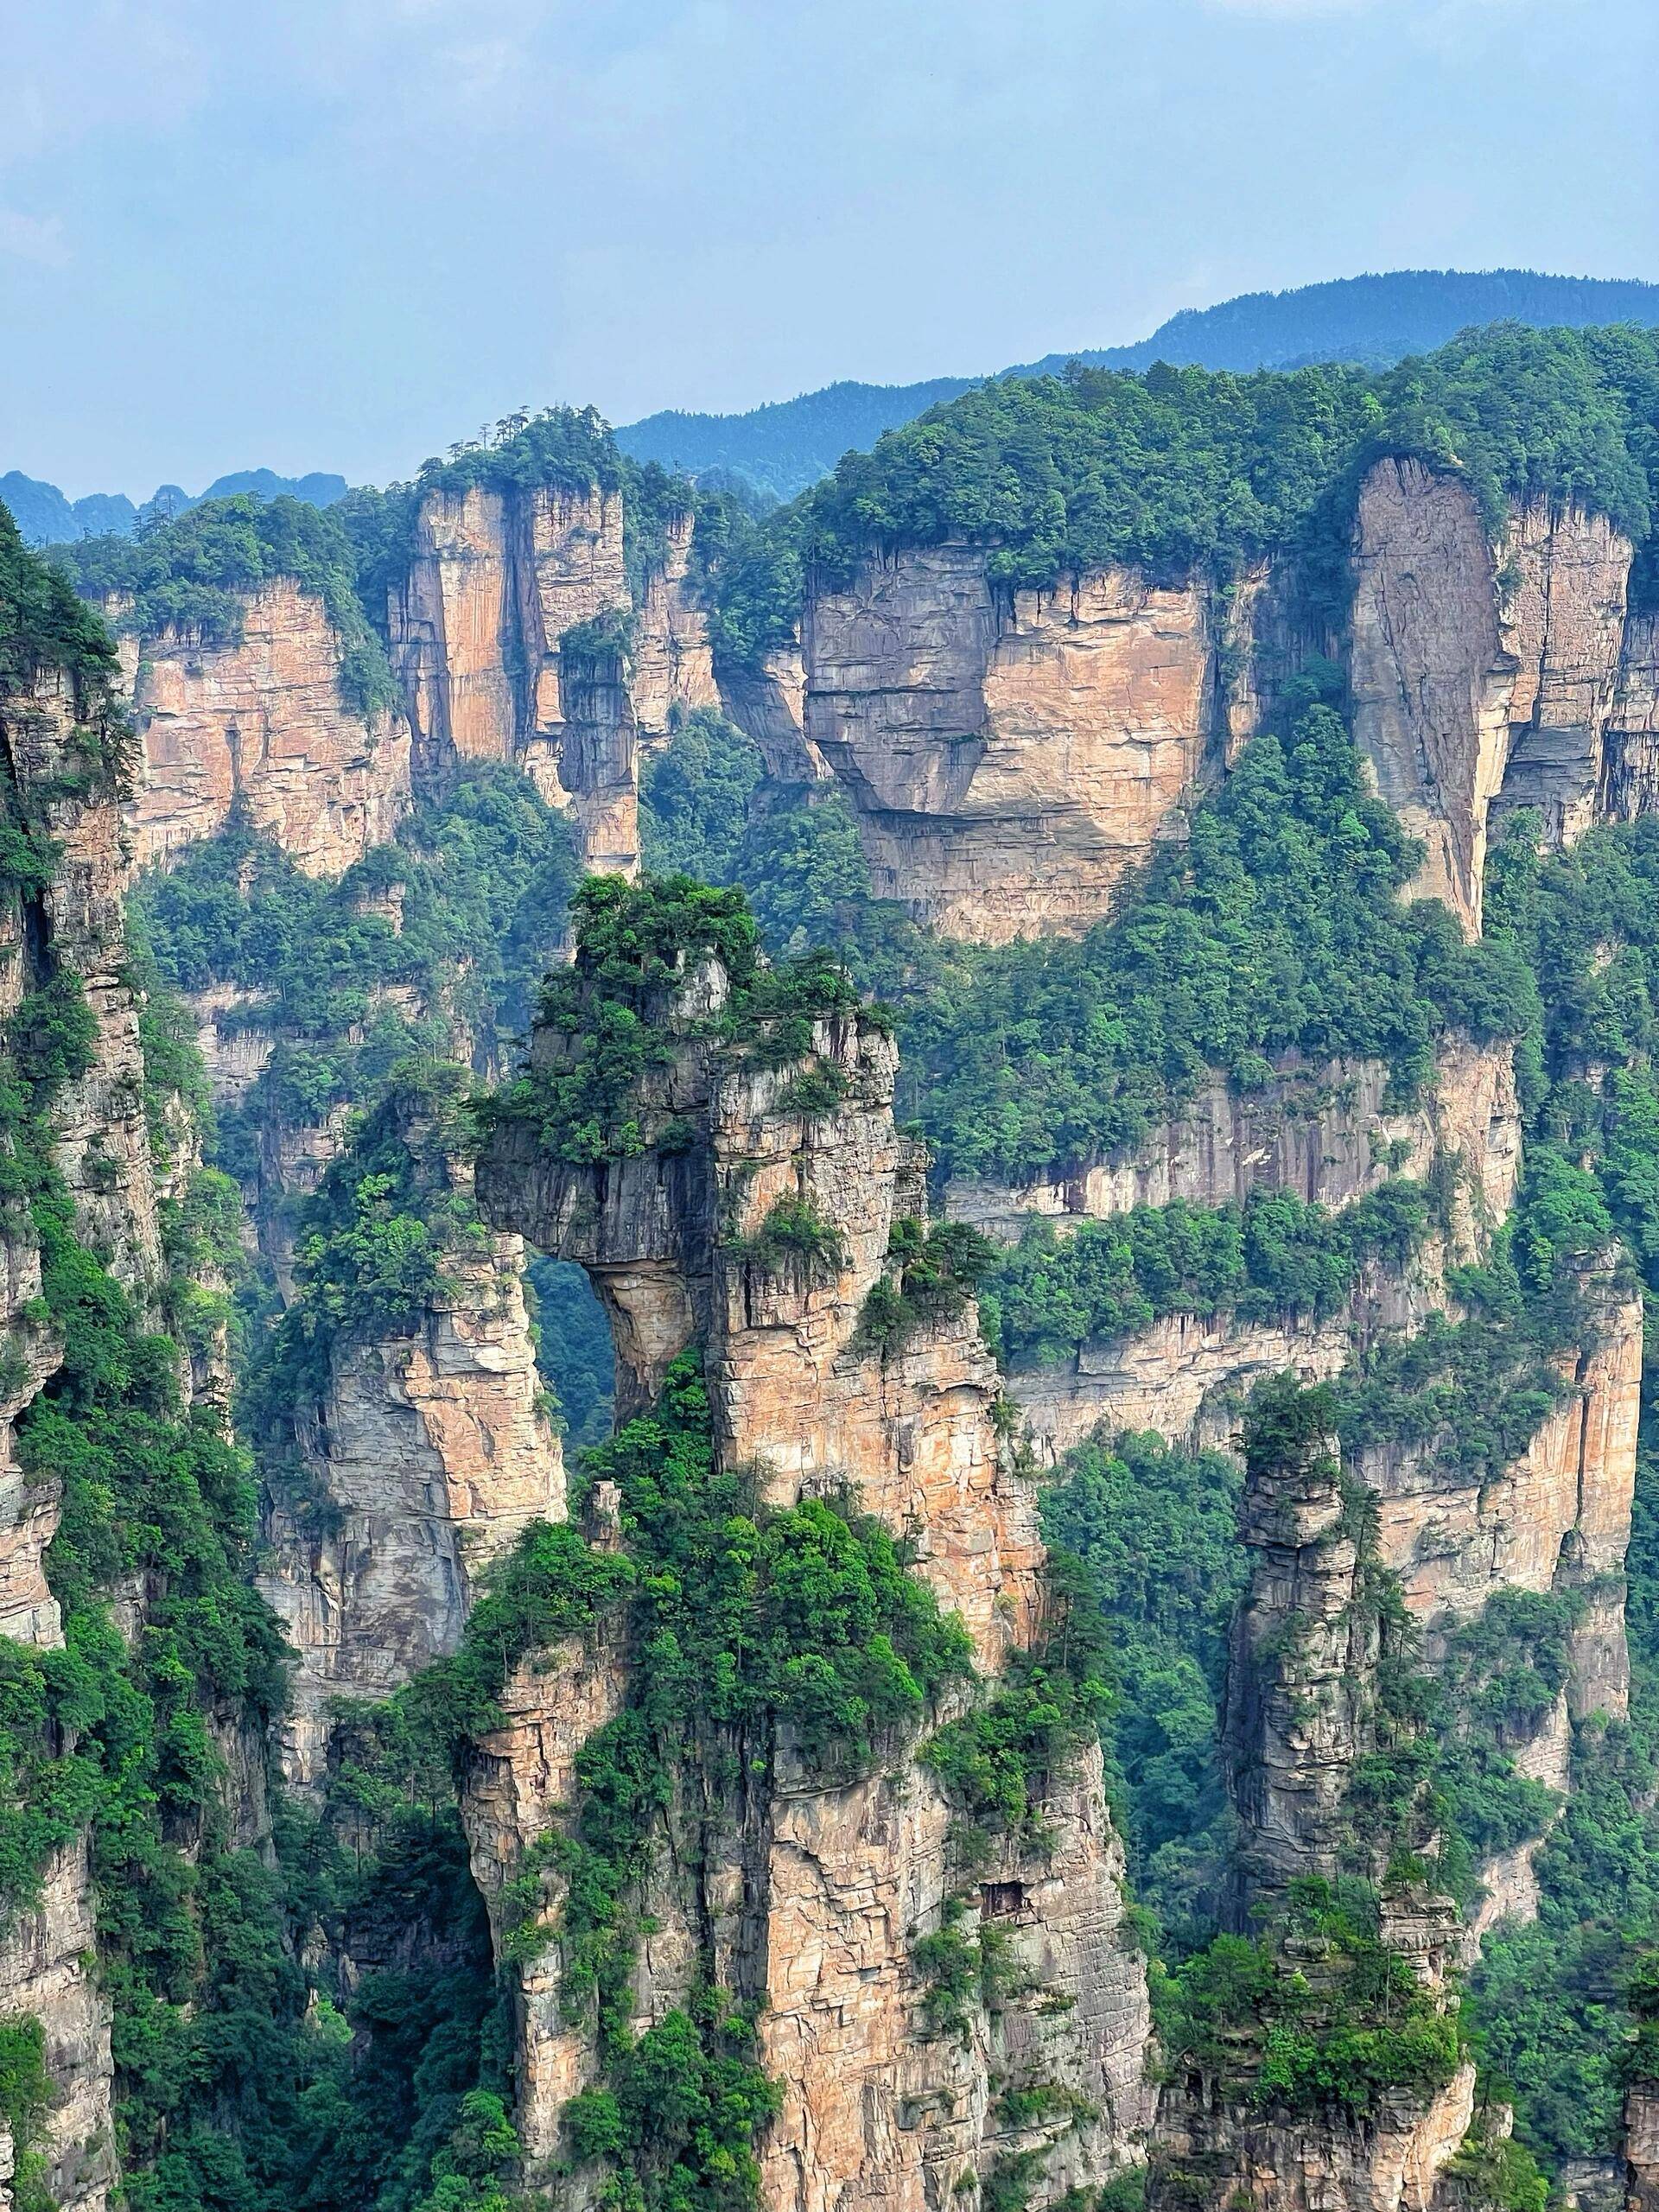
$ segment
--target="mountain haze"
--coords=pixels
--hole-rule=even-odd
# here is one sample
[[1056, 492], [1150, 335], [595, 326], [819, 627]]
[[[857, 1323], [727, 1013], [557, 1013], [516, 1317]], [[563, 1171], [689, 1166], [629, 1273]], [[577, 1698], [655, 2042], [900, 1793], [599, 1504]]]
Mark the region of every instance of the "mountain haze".
[[[1072, 359], [1107, 369], [1141, 371], [1156, 360], [1242, 372], [1333, 360], [1378, 366], [1441, 345], [1466, 326], [1509, 320], [1536, 327], [1623, 322], [1659, 325], [1659, 284], [1552, 276], [1523, 270], [1471, 272], [1422, 270], [1360, 276], [1284, 291], [1248, 294], [1204, 309], [1183, 309], [1141, 341], [1120, 347], [1052, 353], [998, 374], [1057, 374]], [[627, 454], [696, 474], [724, 468], [785, 499], [830, 471], [844, 452], [868, 448], [879, 435], [969, 389], [980, 378], [967, 377], [888, 386], [848, 381], [736, 415], [707, 415], [667, 410], [618, 429], [617, 442]]]

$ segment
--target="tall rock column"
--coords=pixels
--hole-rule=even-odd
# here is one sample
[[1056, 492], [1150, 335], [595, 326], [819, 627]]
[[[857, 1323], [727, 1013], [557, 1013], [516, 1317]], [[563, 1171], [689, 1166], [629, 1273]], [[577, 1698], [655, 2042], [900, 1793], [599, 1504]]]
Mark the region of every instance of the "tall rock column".
[[[832, 989], [817, 1011], [766, 1013], [766, 982], [689, 950], [667, 981], [643, 982], [628, 1004], [657, 1040], [623, 1104], [626, 1141], [594, 1160], [592, 1143], [559, 1139], [556, 1103], [607, 1014], [607, 982], [590, 951], [579, 948], [571, 1007], [534, 1037], [531, 1075], [480, 1158], [477, 1190], [486, 1218], [586, 1268], [614, 1317], [626, 1401], [639, 1407], [683, 1346], [700, 1343], [721, 1469], [752, 1468], [764, 1501], [839, 1496], [874, 1513], [909, 1541], [917, 1570], [963, 1618], [989, 1677], [1042, 1635], [1044, 1600], [1032, 1494], [997, 1431], [997, 1389], [966, 1292], [906, 1312], [902, 1259], [926, 1238], [920, 1158], [892, 1124], [893, 1045], [883, 1030]], [[631, 1993], [634, 2027], [650, 2026], [703, 1974], [760, 2006], [760, 2056], [782, 2100], [760, 2144], [761, 2201], [779, 2212], [829, 2212], [861, 2203], [919, 2212], [1015, 2177], [1033, 2204], [1099, 2182], [1132, 2158], [1150, 2110], [1142, 2071], [1148, 2028], [1144, 1971], [1124, 1926], [1122, 1854], [1106, 1812], [1098, 1747], [1090, 1744], [1042, 1786], [1040, 1847], [1029, 1831], [987, 1838], [982, 1858], [964, 1859], [960, 1814], [912, 1745], [895, 1745], [870, 1774], [829, 1777], [780, 1732], [746, 1741], [713, 1799], [687, 1783], [664, 1821], [639, 1909], [646, 1925]], [[507, 1726], [481, 1748], [467, 1801], [477, 1876], [499, 1918], [516, 1875], [568, 1819], [569, 1776], [581, 1737], [616, 1710], [639, 1656], [603, 1645], [519, 1670], [507, 1690]], [[595, 2078], [598, 2059], [559, 2003], [556, 1946], [527, 1974], [521, 2010], [522, 2130], [537, 2160], [568, 2156], [562, 2101]], [[919, 1944], [1007, 1962], [995, 1994], [971, 1996], [944, 2028]], [[906, 1325], [878, 1334], [867, 1316], [896, 1295]], [[593, 1498], [588, 1526], [602, 1541], [606, 1501]], [[561, 1891], [542, 1878], [555, 1922]]]

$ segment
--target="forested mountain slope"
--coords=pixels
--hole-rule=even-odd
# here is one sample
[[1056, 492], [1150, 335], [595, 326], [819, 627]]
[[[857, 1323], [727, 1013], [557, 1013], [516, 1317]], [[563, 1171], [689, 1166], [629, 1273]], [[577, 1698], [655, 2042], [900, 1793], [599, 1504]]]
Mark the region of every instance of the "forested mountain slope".
[[1659, 1191], [1659, 680], [1652, 557], [1659, 370], [1648, 334], [1504, 327], [1391, 371], [1085, 372], [978, 390], [889, 436], [776, 517], [632, 460], [590, 412], [517, 418], [385, 496], [211, 502], [143, 538], [86, 541], [49, 565], [0, 536], [5, 1428], [0, 1465], [0, 2093], [21, 2205], [217, 2212], [899, 2208], [1541, 2212], [1550, 2186], [1598, 2208], [1652, 2188], [1656, 1550], [1643, 1357]]
[[[1158, 361], [1241, 372], [1342, 360], [1376, 368], [1444, 345], [1466, 327], [1503, 321], [1575, 327], [1622, 322], [1649, 327], [1659, 321], [1659, 284], [1553, 276], [1520, 270], [1470, 273], [1425, 270], [1340, 279], [1283, 292], [1246, 295], [1205, 308], [1185, 308], [1141, 341], [1103, 349], [1077, 347], [999, 373], [1018, 377], [1060, 374], [1073, 359], [1088, 366], [1141, 372]], [[718, 416], [668, 410], [620, 429], [617, 441], [626, 454], [695, 474], [725, 470], [785, 500], [831, 472], [842, 456], [969, 389], [979, 379], [962, 377], [893, 387], [846, 382], [742, 413]]]

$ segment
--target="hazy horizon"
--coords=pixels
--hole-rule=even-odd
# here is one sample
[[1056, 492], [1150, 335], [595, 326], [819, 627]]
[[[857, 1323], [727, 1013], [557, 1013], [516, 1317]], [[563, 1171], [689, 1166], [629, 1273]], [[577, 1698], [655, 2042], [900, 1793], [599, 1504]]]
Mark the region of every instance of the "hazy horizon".
[[73, 0], [51, 20], [3, 0], [10, 49], [10, 128], [0, 148], [0, 304], [15, 332], [0, 391], [0, 464], [84, 493], [187, 486], [250, 466], [385, 482], [514, 405], [589, 401], [618, 423], [666, 408], [735, 411], [849, 378], [887, 384], [988, 372], [1052, 351], [1135, 341], [1179, 308], [1379, 269], [1528, 267], [1594, 276], [1659, 277], [1659, 140], [1649, 118], [1659, 16], [1645, 0], [1052, 0], [1035, 31], [987, 0], [918, 0], [903, 14], [860, 0], [787, 11], [752, 0], [646, 0], [626, 11], [541, 0], [296, 0], [278, 22], [227, 21], [206, 0]]

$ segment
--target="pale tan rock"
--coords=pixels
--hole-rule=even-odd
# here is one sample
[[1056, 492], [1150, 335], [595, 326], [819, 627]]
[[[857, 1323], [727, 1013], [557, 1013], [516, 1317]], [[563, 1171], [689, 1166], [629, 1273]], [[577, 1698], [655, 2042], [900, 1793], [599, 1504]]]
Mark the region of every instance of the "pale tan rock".
[[1012, 1939], [1012, 1957], [1033, 1987], [1000, 2009], [973, 2005], [966, 2043], [920, 2032], [921, 1984], [909, 1955], [915, 1939], [938, 1927], [948, 1897], [962, 1890], [949, 1845], [950, 1811], [924, 1774], [877, 1776], [849, 1789], [827, 1792], [785, 1777], [775, 1800], [768, 1878], [766, 2009], [762, 2020], [763, 2061], [783, 2088], [783, 2107], [766, 2139], [761, 2196], [772, 2212], [834, 2212], [834, 2207], [882, 2205], [920, 2212], [946, 2202], [966, 2174], [987, 2175], [999, 2157], [1043, 2145], [1053, 2129], [1012, 2129], [994, 2104], [995, 2084], [1046, 2081], [1085, 2098], [1096, 2115], [1049, 2150], [1034, 2196], [1042, 2203], [1126, 2164], [1152, 2115], [1143, 2060], [1149, 2027], [1143, 1974], [1128, 1954], [1122, 1891], [1122, 1854], [1106, 1817], [1097, 1751], [1090, 1751], [1055, 1796], [1052, 1853], [1005, 1852], [968, 1891], [967, 1933], [987, 1922]]
[[806, 739], [837, 775], [856, 807], [877, 895], [899, 899], [950, 933], [996, 942], [1025, 933], [1080, 928], [1100, 915], [1122, 873], [1161, 836], [1182, 833], [1179, 808], [1205, 766], [1215, 664], [1210, 615], [1198, 588], [1160, 589], [1127, 569], [1090, 573], [1052, 592], [995, 593], [980, 549], [947, 544], [869, 559], [846, 588], [810, 596], [804, 632]]
[[1352, 2120], [1333, 2113], [1296, 2121], [1280, 2115], [1217, 2111], [1206, 2102], [1205, 2088], [1197, 2077], [1166, 2088], [1160, 2109], [1148, 2203], [1160, 2212], [1180, 2203], [1193, 2212], [1224, 2212], [1247, 2200], [1259, 2212], [1428, 2212], [1437, 2180], [1467, 2135], [1474, 2112], [1475, 2067], [1466, 2062], [1427, 2105], [1399, 2090], [1383, 2094], [1375, 2112]]
[[1045, 1215], [1061, 1226], [1179, 1200], [1205, 1206], [1242, 1203], [1253, 1191], [1286, 1191], [1307, 1202], [1338, 1208], [1374, 1190], [1391, 1175], [1424, 1180], [1442, 1155], [1459, 1164], [1466, 1218], [1460, 1227], [1459, 1257], [1474, 1257], [1484, 1233], [1502, 1224], [1512, 1203], [1519, 1171], [1521, 1130], [1510, 1045], [1479, 1046], [1453, 1035], [1440, 1040], [1433, 1082], [1411, 1107], [1389, 1102], [1389, 1070], [1381, 1062], [1342, 1060], [1310, 1065], [1294, 1052], [1280, 1055], [1272, 1079], [1261, 1089], [1243, 1093], [1217, 1073], [1176, 1118], [1155, 1129], [1130, 1158], [1080, 1165], [1071, 1173], [1013, 1187], [957, 1179], [946, 1186], [946, 1211], [1008, 1242], [1016, 1241], [1029, 1215]]
[[[1399, 1574], [1406, 1605], [1424, 1622], [1467, 1619], [1499, 1588], [1575, 1589], [1621, 1570], [1629, 1535], [1640, 1401], [1642, 1326], [1640, 1300], [1592, 1277], [1586, 1284], [1596, 1320], [1594, 1339], [1560, 1362], [1567, 1394], [1535, 1434], [1526, 1452], [1493, 1481], [1459, 1473], [1443, 1461], [1438, 1438], [1423, 1447], [1372, 1446], [1361, 1454], [1358, 1470], [1379, 1497], [1379, 1542], [1384, 1560]], [[1628, 1694], [1628, 1663], [1623, 1650], [1622, 1605], [1598, 1609], [1592, 1587], [1590, 1606], [1574, 1637], [1582, 1709], [1622, 1713]]]
[[423, 1665], [456, 1649], [479, 1573], [533, 1521], [564, 1517], [562, 1449], [543, 1410], [522, 1289], [523, 1251], [516, 1237], [496, 1236], [485, 1249], [448, 1255], [444, 1268], [453, 1288], [431, 1299], [414, 1334], [337, 1348], [327, 1397], [297, 1423], [297, 1440], [323, 1508], [314, 1520], [294, 1506], [274, 1505], [267, 1527], [268, 1560], [258, 1583], [299, 1658], [279, 1738], [283, 1770], [291, 1787], [313, 1789], [325, 1772], [334, 1699], [386, 1697]]
[[0, 2016], [34, 2016], [44, 2029], [44, 2069], [56, 2093], [45, 2120], [48, 2187], [62, 2212], [105, 2212], [118, 2178], [111, 2094], [112, 2068], [109, 2003], [95, 1980], [93, 1895], [88, 1847], [84, 1836], [54, 1853], [42, 1872], [40, 1905], [19, 1916], [0, 1942]]
[[715, 671], [721, 710], [753, 741], [762, 753], [769, 777], [787, 786], [827, 780], [832, 772], [804, 732], [804, 670], [801, 648], [798, 643], [767, 653], [755, 668], [717, 661]]
[[386, 842], [410, 803], [410, 734], [401, 715], [363, 715], [343, 702], [338, 683], [343, 648], [321, 597], [278, 578], [241, 594], [241, 637], [234, 643], [214, 644], [172, 628], [133, 641], [125, 655], [141, 752], [128, 817], [137, 861], [147, 866], [220, 829], [238, 801], [251, 821], [308, 874], [338, 875], [372, 846]]
[[683, 715], [696, 709], [720, 709], [721, 693], [716, 684], [706, 613], [693, 595], [688, 581], [695, 519], [690, 512], [667, 520], [665, 560], [646, 575], [643, 601], [635, 616], [629, 685], [640, 734], [648, 742], [664, 740]]
[[[505, 1725], [483, 1740], [469, 1766], [462, 1803], [474, 1873], [490, 1910], [498, 1945], [503, 1941], [503, 1891], [519, 1869], [526, 1852], [563, 1818], [579, 1796], [574, 1761], [583, 1743], [621, 1711], [628, 1688], [623, 1653], [612, 1641], [587, 1645], [574, 1637], [514, 1670], [500, 1700]], [[520, 2123], [526, 2158], [540, 2166], [557, 2156], [563, 2104], [592, 2083], [597, 2071], [597, 2054], [585, 2022], [566, 2019], [562, 1999], [562, 1954], [557, 1940], [549, 1940], [521, 1969], [517, 1999]], [[542, 1911], [550, 1923], [563, 1902], [563, 1885], [550, 1872], [543, 1877]]]
[[[1147, 2023], [1144, 1970], [1124, 1928], [1121, 1857], [1105, 1813], [1097, 1750], [1048, 1785], [1046, 1853], [1010, 1846], [971, 1878], [956, 1862], [950, 1809], [907, 1744], [893, 1742], [859, 1778], [807, 1771], [787, 1739], [738, 1744], [730, 1788], [714, 1802], [679, 1802], [653, 1832], [632, 2007], [638, 2026], [682, 1999], [706, 1948], [715, 1980], [762, 2005], [762, 2055], [785, 2100], [761, 2145], [764, 2203], [794, 2212], [875, 2204], [931, 2212], [967, 2172], [1017, 2151], [1046, 2149], [1032, 2201], [1045, 2205], [1128, 2162], [1150, 2114], [1143, 2074]], [[857, 1333], [864, 1297], [881, 1275], [893, 1217], [925, 1211], [921, 1158], [892, 1124], [893, 1046], [879, 1028], [851, 1014], [814, 1025], [813, 1064], [837, 1072], [845, 1096], [831, 1114], [806, 1115], [789, 1103], [800, 1069], [725, 1065], [709, 1037], [728, 993], [713, 963], [664, 997], [660, 1018], [678, 1041], [671, 1062], [646, 1075], [639, 1107], [645, 1128], [677, 1124], [675, 1147], [584, 1168], [550, 1157], [522, 1123], [497, 1128], [478, 1164], [485, 1215], [584, 1265], [616, 1319], [624, 1410], [649, 1398], [668, 1361], [695, 1334], [702, 1339], [720, 1465], [754, 1467], [764, 1495], [782, 1504], [817, 1490], [850, 1494], [911, 1539], [918, 1569], [963, 1618], [988, 1669], [1039, 1632], [1039, 1548], [1030, 1486], [1005, 1460], [993, 1421], [995, 1382], [969, 1312], [933, 1322], [884, 1364]], [[510, 1727], [489, 1745], [467, 1818], [486, 1895], [496, 1895], [568, 1801], [580, 1731], [608, 1712], [620, 1670], [616, 1656], [567, 1646], [536, 1680], [514, 1680]], [[965, 1886], [968, 1931], [981, 1913], [1003, 1923], [1033, 1986], [988, 2010], [975, 2005], [965, 2043], [920, 2034], [925, 1992], [910, 1953]], [[560, 2103], [591, 2078], [592, 2056], [558, 2014], [556, 1958], [533, 1967], [524, 2010], [524, 2137], [537, 2159], [558, 2155]], [[1052, 2080], [1087, 2100], [1091, 2115], [1052, 2145], [1053, 2127], [1010, 2131], [995, 2101], [1002, 2085]], [[840, 1236], [841, 1256], [817, 1264], [766, 1253], [758, 1234], [779, 1198], [806, 1199]], [[543, 1030], [531, 1042], [535, 1065], [559, 1065], [568, 1046]], [[558, 1884], [543, 1874], [548, 1910], [557, 1911]]]

